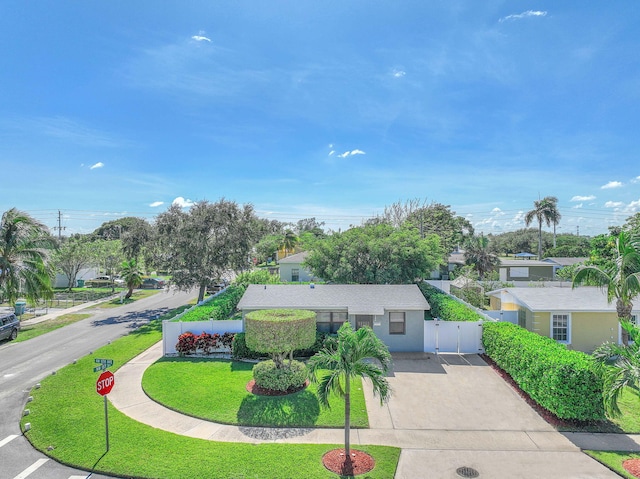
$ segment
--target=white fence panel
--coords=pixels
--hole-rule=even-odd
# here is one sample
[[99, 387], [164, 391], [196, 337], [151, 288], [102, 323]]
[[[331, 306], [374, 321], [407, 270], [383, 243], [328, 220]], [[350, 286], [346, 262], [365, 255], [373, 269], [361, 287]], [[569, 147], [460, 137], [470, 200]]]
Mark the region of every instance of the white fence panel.
[[447, 352], [452, 353], [484, 353], [482, 342], [482, 321], [472, 322], [432, 321], [425, 321], [424, 338], [424, 352], [442, 353]]
[[163, 321], [163, 351], [164, 355], [173, 354], [177, 353], [175, 347], [178, 341], [178, 337], [185, 332], [190, 332], [196, 335], [206, 332], [212, 334], [218, 333], [222, 335], [226, 332], [234, 333], [243, 332], [243, 320], [208, 320], [206, 321], [197, 321], [189, 322]]

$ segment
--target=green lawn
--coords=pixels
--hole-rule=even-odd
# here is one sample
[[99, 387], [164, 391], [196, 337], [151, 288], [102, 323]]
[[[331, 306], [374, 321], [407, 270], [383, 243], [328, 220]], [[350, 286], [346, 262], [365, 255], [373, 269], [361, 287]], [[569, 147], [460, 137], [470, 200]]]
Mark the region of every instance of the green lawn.
[[127, 299], [114, 298], [114, 299], [99, 304], [98, 307], [102, 309], [114, 308], [119, 307], [125, 304], [130, 304], [138, 300], [146, 298], [155, 295], [162, 290], [155, 290], [149, 289], [147, 290], [135, 290], [131, 298]]
[[[313, 383], [306, 389], [290, 395], [277, 397], [257, 396], [247, 392], [246, 385], [252, 378], [253, 363], [222, 360], [183, 358], [163, 358], [146, 370], [143, 380], [143, 388], [152, 399], [170, 408], [192, 416], [221, 423], [257, 426], [288, 427], [344, 427], [344, 400], [336, 397], [331, 398], [331, 409], [321, 408], [317, 398], [316, 387]], [[357, 379], [352, 384], [351, 409], [351, 421], [353, 427], [368, 427], [368, 420], [361, 380]]]
[[619, 418], [609, 419], [612, 423], [626, 433], [640, 433], [640, 398], [635, 394], [627, 390], [625, 390], [619, 399], [618, 402], [622, 414]]
[[[28, 404], [30, 414], [22, 419], [22, 428], [27, 421], [32, 429], [24, 434], [37, 449], [59, 461], [83, 469], [115, 476], [168, 479], [228, 479], [337, 478], [322, 466], [321, 457], [327, 451], [341, 445], [328, 445], [221, 443], [190, 438], [166, 432], [135, 422], [109, 405], [110, 452], [105, 453], [104, 414], [103, 398], [94, 391], [98, 373], [93, 373], [94, 357], [114, 359], [114, 370], [161, 339], [161, 320], [168, 317], [155, 321], [81, 359], [75, 364], [69, 365], [41, 381], [42, 387], [31, 391], [34, 400]], [[394, 476], [401, 449], [379, 446], [357, 446], [376, 458], [376, 468], [369, 473], [358, 477], [369, 479], [390, 479]]]
[[78, 314], [70, 313], [37, 324], [22, 326], [17, 338], [14, 342], [20, 342], [25, 341], [65, 326], [87, 318], [91, 316], [90, 314]]
[[635, 479], [635, 476], [629, 473], [623, 468], [622, 463], [626, 460], [640, 458], [640, 453], [636, 453], [613, 451], [597, 451], [585, 450], [584, 452], [617, 473], [624, 478]]

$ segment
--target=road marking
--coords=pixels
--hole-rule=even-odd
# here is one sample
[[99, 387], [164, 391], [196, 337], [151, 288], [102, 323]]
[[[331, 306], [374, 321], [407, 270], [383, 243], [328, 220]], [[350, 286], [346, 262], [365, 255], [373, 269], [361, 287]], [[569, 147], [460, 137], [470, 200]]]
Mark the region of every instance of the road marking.
[[39, 468], [45, 463], [49, 460], [48, 458], [46, 459], [40, 459], [37, 461], [14, 478], [15, 479], [24, 479]]
[[18, 437], [18, 435], [11, 435], [0, 441], [0, 447], [1, 447], [5, 445], [14, 439]]

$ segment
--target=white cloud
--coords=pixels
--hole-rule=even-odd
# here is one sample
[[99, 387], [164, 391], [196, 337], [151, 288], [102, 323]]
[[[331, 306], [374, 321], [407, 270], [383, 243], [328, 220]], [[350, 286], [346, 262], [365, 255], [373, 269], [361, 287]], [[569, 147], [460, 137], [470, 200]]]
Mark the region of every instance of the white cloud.
[[609, 182], [601, 187], [601, 189], [609, 189], [622, 187], [623, 185], [621, 182], [617, 181], [609, 181]]
[[607, 208], [618, 208], [622, 206], [623, 206], [624, 203], [622, 202], [608, 201], [603, 205]]
[[89, 167], [90, 171], [91, 170], [104, 167], [104, 164], [102, 162], [98, 162]]
[[580, 203], [572, 207], [574, 209], [579, 209], [583, 207], [583, 203]]
[[335, 154], [335, 150], [332, 150], [329, 152], [329, 156], [333, 156]]
[[211, 43], [211, 39], [203, 35], [206, 33], [204, 31], [200, 31], [197, 35], [192, 36], [191, 39], [197, 42], [201, 42], [205, 41]]
[[149, 205], [149, 206], [154, 208], [160, 206], [164, 204], [165, 203], [161, 201], [157, 201], [150, 204]]
[[518, 20], [529, 17], [543, 17], [547, 15], [547, 11], [537, 11], [529, 10], [518, 14], [514, 14], [508, 15], [499, 19], [500, 23], [507, 21], [514, 20]]
[[183, 208], [187, 208], [192, 206], [196, 203], [189, 199], [184, 200], [186, 199], [183, 197], [177, 197], [173, 200], [172, 205], [177, 205]]
[[596, 199], [596, 196], [592, 195], [585, 196], [581, 196], [577, 195], [578, 196], [573, 196], [570, 201], [572, 202], [576, 202], [581, 201], [579, 202], [586, 201], [590, 201]]
[[359, 155], [363, 155], [367, 154], [363, 151], [359, 149], [354, 149], [356, 150], [348, 151], [338, 155], [337, 156], [341, 158], [346, 158], [350, 156]]
[[406, 72], [402, 70], [398, 70], [394, 69], [392, 75], [396, 78], [401, 78], [405, 76], [406, 74]]
[[636, 201], [633, 201], [626, 206], [624, 210], [627, 213], [634, 213], [640, 210], [640, 199]]
[[636, 183], [640, 182], [640, 176], [638, 176], [636, 177], [630, 181], [633, 183]]
[[506, 215], [505, 214], [500, 208], [496, 207], [494, 208], [493, 208], [491, 212], [494, 216], [495, 217], [502, 216]]

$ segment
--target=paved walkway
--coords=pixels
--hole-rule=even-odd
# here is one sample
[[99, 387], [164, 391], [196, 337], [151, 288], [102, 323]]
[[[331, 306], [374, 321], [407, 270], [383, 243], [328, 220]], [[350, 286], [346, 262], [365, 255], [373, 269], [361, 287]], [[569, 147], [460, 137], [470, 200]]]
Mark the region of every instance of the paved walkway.
[[21, 321], [21, 326], [26, 326], [41, 323], [58, 317], [65, 314], [73, 313], [96, 306], [106, 301], [109, 301], [120, 296], [116, 294], [116, 295], [105, 297], [94, 301], [82, 303], [68, 308], [60, 309], [54, 309], [49, 313], [26, 320]]
[[[371, 428], [351, 430], [352, 445], [373, 444], [394, 446], [403, 448], [395, 478], [460, 478], [455, 469], [465, 466], [478, 470], [483, 478], [555, 478], [559, 479], [576, 478], [614, 479], [620, 477], [579, 451], [582, 444], [599, 437], [615, 450], [619, 439], [628, 445], [633, 442], [640, 451], [638, 438], [625, 436], [610, 438], [599, 435], [562, 435], [536, 415], [478, 356], [469, 356], [464, 364], [445, 364], [394, 355], [394, 374], [389, 379], [396, 392], [389, 404], [381, 407], [368, 385], [364, 388]], [[315, 428], [262, 428], [223, 425], [189, 417], [163, 407], [151, 400], [142, 390], [141, 382], [144, 371], [162, 355], [161, 343], [158, 343], [116, 371], [117, 385], [108, 397], [116, 408], [135, 420], [159, 429], [199, 439], [232, 442], [262, 443], [266, 442], [342, 444], [344, 430]], [[492, 399], [497, 387], [501, 396], [498, 405]], [[502, 419], [495, 421], [497, 411]]]

